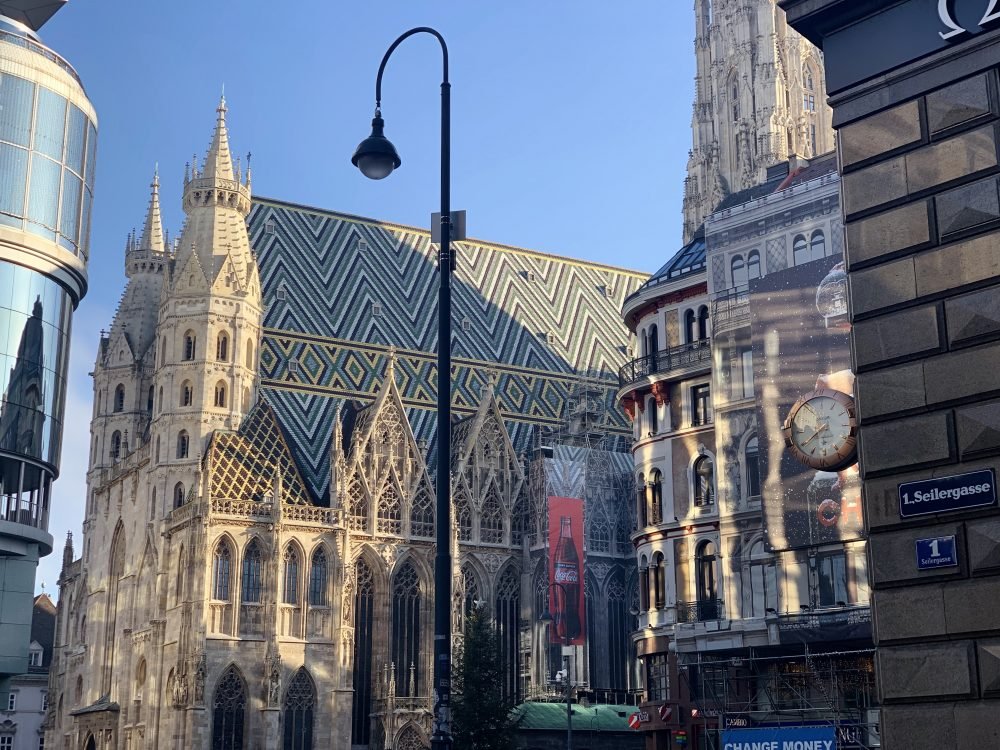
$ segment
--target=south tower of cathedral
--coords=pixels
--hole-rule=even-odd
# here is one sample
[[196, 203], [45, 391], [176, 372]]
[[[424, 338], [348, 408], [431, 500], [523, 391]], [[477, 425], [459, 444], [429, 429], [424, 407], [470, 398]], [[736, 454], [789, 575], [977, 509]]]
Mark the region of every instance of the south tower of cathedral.
[[695, 0], [695, 49], [696, 63], [695, 96], [692, 120], [693, 143], [689, 156], [684, 195], [684, 240], [686, 244], [708, 215], [730, 195], [762, 183], [768, 167], [797, 156], [808, 159], [835, 149], [831, 110], [827, 103], [822, 53], [787, 25], [784, 13], [773, 0]]
[[[365, 276], [363, 265], [333, 261], [338, 256], [414, 264], [430, 247], [409, 228], [400, 239], [355, 217], [320, 218], [251, 198], [251, 177], [232, 159], [223, 100], [205, 161], [186, 170], [183, 188], [184, 227], [176, 241], [168, 240], [161, 221], [159, 177], [154, 176], [144, 228], [125, 245], [126, 286], [109, 333], [102, 333], [94, 373], [94, 405], [82, 549], [65, 542], [45, 746], [70, 750], [241, 748], [412, 750], [428, 746], [433, 615], [434, 462], [422, 382], [426, 345], [398, 351], [376, 335], [383, 315], [408, 310], [387, 291], [359, 322], [355, 334], [336, 315], [356, 315], [365, 286], [397, 275]], [[610, 701], [634, 686], [628, 640], [638, 595], [630, 534], [635, 522], [631, 471], [616, 415], [602, 406], [614, 389], [618, 350], [603, 342], [626, 341], [612, 315], [642, 276], [493, 245], [465, 268], [500, 281], [461, 285], [456, 298], [496, 285], [498, 298], [515, 299], [522, 320], [573, 313], [577, 321], [565, 334], [553, 329], [542, 339], [498, 318], [506, 333], [483, 341], [533, 358], [508, 364], [482, 346], [457, 362], [452, 468], [454, 581], [453, 626], [458, 645], [468, 609], [484, 605], [497, 625], [504, 662], [504, 690], [514, 701], [544, 696], [562, 655], [538, 617], [547, 609], [548, 543], [546, 501], [553, 494], [585, 501], [585, 529], [577, 530], [586, 559], [587, 628], [595, 648], [577, 646], [571, 660], [575, 684]], [[354, 341], [311, 335], [302, 354], [301, 334], [277, 328], [308, 316]], [[307, 283], [353, 272], [356, 283], [341, 296], [320, 294], [308, 301]], [[327, 241], [308, 274], [285, 272], [305, 256], [302, 246]], [[315, 425], [333, 403], [325, 433]], [[277, 248], [290, 237], [300, 243], [293, 252]], [[301, 404], [311, 404], [300, 419], [287, 416]]]

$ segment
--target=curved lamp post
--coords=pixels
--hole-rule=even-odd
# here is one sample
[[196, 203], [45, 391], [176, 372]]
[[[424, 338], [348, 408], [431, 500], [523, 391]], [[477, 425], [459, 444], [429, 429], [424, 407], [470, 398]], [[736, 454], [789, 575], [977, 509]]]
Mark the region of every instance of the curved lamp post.
[[450, 180], [450, 85], [448, 77], [448, 50], [442, 35], [430, 27], [418, 27], [405, 32], [392, 43], [381, 61], [376, 80], [376, 105], [371, 135], [360, 143], [352, 157], [352, 163], [371, 179], [383, 179], [402, 164], [397, 151], [384, 134], [384, 122], [381, 115], [381, 87], [384, 70], [391, 55], [405, 39], [419, 33], [429, 33], [439, 41], [443, 55], [443, 76], [441, 86], [441, 206], [440, 213], [438, 337], [436, 523], [435, 596], [433, 723], [432, 750], [450, 750], [452, 746], [450, 709], [451, 637], [450, 603], [451, 597], [450, 506], [451, 396], [451, 280], [453, 261], [451, 253]]
[[[569, 657], [566, 657], [565, 671], [566, 689], [567, 740], [566, 745], [566, 750], [572, 750], [573, 745], [572, 734], [572, 693], [570, 681], [570, 664]], [[552, 622], [552, 626], [558, 628], [558, 623], [549, 611], [547, 601], [545, 610], [538, 621], [547, 624]], [[562, 593], [564, 605], [564, 610], [568, 600], [567, 591], [563, 584], [556, 582], [551, 582], [546, 589], [558, 588]], [[563, 634], [564, 646], [570, 646], [569, 632], [564, 623]]]

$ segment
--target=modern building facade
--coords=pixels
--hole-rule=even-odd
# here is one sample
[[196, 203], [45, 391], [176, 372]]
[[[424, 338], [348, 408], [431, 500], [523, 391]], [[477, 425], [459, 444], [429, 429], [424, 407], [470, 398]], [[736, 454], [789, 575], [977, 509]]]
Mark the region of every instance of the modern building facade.
[[795, 155], [808, 158], [832, 151], [834, 146], [830, 107], [826, 104], [826, 83], [821, 51], [788, 26], [775, 0], [695, 0], [695, 48], [696, 64], [695, 97], [692, 119], [693, 142], [689, 157], [684, 200], [684, 242], [691, 240], [695, 231], [726, 197], [764, 182], [766, 169]]
[[883, 735], [885, 748], [986, 748], [1000, 745], [997, 710], [1000, 621], [997, 552], [1000, 547], [996, 485], [1000, 461], [1000, 412], [996, 373], [1000, 355], [1000, 213], [997, 209], [997, 75], [1000, 68], [1000, 34], [995, 2], [853, 2], [784, 0], [790, 23], [824, 49], [842, 172], [854, 363], [857, 379], [861, 447], [860, 464], [867, 505]]
[[[434, 539], [434, 251], [427, 231], [253, 197], [251, 175], [233, 158], [223, 101], [206, 158], [189, 169], [182, 189], [186, 223], [176, 242], [166, 242], [155, 176], [143, 231], [126, 242], [127, 285], [109, 333], [102, 336], [95, 366], [90, 466], [82, 554], [67, 553], [62, 572], [47, 740], [53, 748], [419, 748], [429, 738]], [[568, 657], [573, 687], [591, 700], [622, 703], [635, 685], [628, 636], [636, 591], [628, 424], [614, 406], [615, 374], [625, 359], [628, 336], [616, 310], [644, 277], [638, 273], [485, 242], [459, 242], [455, 289], [453, 468], [454, 631], [459, 639], [466, 609], [486, 603], [500, 630], [505, 664], [504, 690], [511, 699], [550, 698], [562, 653], [540, 616], [549, 609], [549, 496], [570, 496], [582, 503], [586, 521], [571, 532], [582, 556], [588, 638]]]
[[[641, 356], [622, 370], [619, 396], [638, 433], [634, 447], [640, 526], [635, 538], [642, 585], [640, 627], [635, 636], [640, 657], [647, 748], [668, 748], [682, 735], [698, 750], [721, 749], [721, 731], [737, 727], [831, 726], [845, 748], [877, 745], [867, 567], [856, 475], [850, 465], [839, 473], [803, 471], [787, 455], [781, 425], [794, 398], [783, 404], [782, 389], [809, 393], [817, 384], [853, 392], [843, 373], [848, 360], [838, 174], [833, 153], [810, 161], [797, 158], [769, 169], [764, 183], [726, 199], [693, 238], [624, 305], [624, 318], [638, 338]], [[662, 399], [667, 419], [649, 413]], [[648, 337], [666, 328], [663, 340], [668, 347]]]
[[72, 314], [87, 290], [87, 263], [97, 135], [95, 112], [73, 67], [40, 40], [37, 32], [63, 3], [40, 4], [26, 0], [0, 1], [0, 247], [0, 312], [3, 322], [0, 421], [0, 576], [3, 604], [0, 616], [0, 700], [5, 700], [8, 677], [27, 673], [35, 575], [38, 559], [52, 551], [53, 542], [48, 530], [52, 484], [58, 475]]

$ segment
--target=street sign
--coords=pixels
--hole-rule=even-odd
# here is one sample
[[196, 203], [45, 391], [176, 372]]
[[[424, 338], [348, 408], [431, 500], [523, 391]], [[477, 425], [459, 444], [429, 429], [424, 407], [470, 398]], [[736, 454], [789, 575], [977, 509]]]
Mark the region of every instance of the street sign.
[[641, 729], [642, 722], [639, 716], [639, 712], [637, 712], [630, 715], [628, 719], [628, 725], [631, 729], [636, 730]]
[[959, 565], [958, 560], [955, 537], [954, 535], [920, 539], [916, 539], [916, 548], [917, 566], [919, 570], [930, 570], [945, 567], [954, 567]]
[[995, 505], [997, 501], [996, 478], [993, 468], [957, 475], [904, 483], [898, 486], [900, 516], [904, 519], [923, 515], [965, 510], [980, 507]]
[[672, 707], [667, 705], [661, 705], [658, 710], [659, 717], [661, 721], [666, 722], [669, 720], [672, 714]]
[[727, 729], [722, 732], [722, 750], [833, 750], [836, 746], [835, 730], [832, 726], [786, 726], [751, 729]]

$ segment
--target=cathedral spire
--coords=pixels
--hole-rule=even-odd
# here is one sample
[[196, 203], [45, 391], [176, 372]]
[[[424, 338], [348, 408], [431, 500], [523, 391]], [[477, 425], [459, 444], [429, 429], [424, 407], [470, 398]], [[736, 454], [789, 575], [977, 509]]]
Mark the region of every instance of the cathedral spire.
[[159, 187], [158, 166], [154, 170], [154, 176], [150, 185], [151, 194], [142, 234], [137, 248], [142, 251], [161, 253], [164, 251], [164, 232], [162, 224], [159, 196]]
[[223, 95], [216, 110], [217, 114], [216, 125], [212, 141], [205, 159], [204, 168], [199, 176], [207, 179], [234, 180], [232, 156], [230, 151], [226, 119], [227, 106]]

